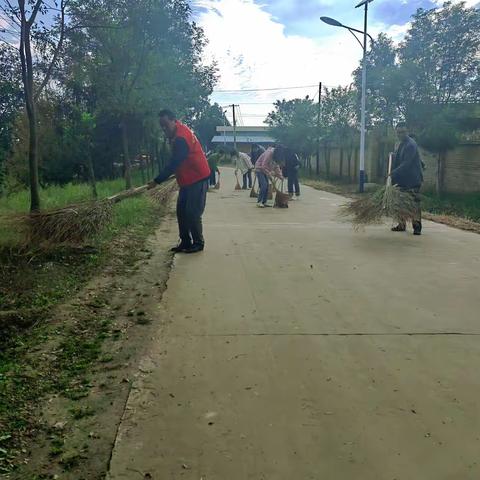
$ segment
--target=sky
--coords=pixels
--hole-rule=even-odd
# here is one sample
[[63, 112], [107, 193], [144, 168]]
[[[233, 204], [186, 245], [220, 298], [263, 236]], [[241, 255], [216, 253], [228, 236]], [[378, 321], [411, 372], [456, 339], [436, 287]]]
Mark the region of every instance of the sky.
[[[206, 63], [215, 60], [218, 65], [220, 78], [212, 99], [223, 106], [234, 103], [240, 105], [241, 121], [245, 125], [262, 125], [267, 113], [272, 110], [272, 103], [277, 99], [288, 99], [308, 96], [318, 98], [318, 82], [328, 87], [351, 84], [353, 70], [357, 67], [362, 55], [360, 46], [347, 30], [330, 26], [320, 21], [320, 16], [332, 17], [351, 27], [363, 30], [363, 8], [354, 8], [359, 0], [193, 0], [192, 5], [195, 19], [204, 29], [209, 42], [205, 54]], [[408, 29], [410, 16], [419, 8], [430, 9], [442, 4], [442, 0], [374, 0], [369, 7], [369, 31], [374, 37], [383, 31], [400, 42]], [[234, 90], [270, 89], [298, 86], [305, 87], [287, 90], [268, 90], [252, 92], [230, 92]], [[471, 6], [478, 4], [478, 0], [468, 0], [467, 4]], [[230, 107], [228, 117], [232, 117]]]

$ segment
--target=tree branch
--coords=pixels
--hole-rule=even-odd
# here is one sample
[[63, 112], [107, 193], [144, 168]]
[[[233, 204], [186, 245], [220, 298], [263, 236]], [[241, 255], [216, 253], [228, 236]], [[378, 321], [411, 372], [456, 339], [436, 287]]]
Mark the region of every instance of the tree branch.
[[47, 84], [50, 79], [53, 69], [57, 61], [60, 52], [63, 46], [64, 39], [65, 35], [65, 10], [69, 0], [62, 0], [61, 3], [61, 19], [60, 17], [61, 27], [60, 36], [51, 61], [46, 73], [43, 81], [35, 95], [35, 101], [37, 101]]
[[37, 0], [37, 1], [34, 7], [31, 15], [30, 18], [27, 23], [28, 23], [29, 26], [32, 26], [34, 23], [36, 19], [38, 13], [42, 5], [44, 0]]

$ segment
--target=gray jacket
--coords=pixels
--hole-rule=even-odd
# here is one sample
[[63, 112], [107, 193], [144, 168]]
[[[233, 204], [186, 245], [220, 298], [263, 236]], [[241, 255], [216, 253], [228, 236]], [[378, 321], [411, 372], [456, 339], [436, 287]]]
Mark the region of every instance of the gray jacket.
[[402, 188], [409, 189], [419, 188], [423, 182], [422, 162], [420, 156], [418, 147], [416, 143], [411, 137], [407, 137], [407, 139], [400, 144], [394, 156], [392, 174], [392, 183]]

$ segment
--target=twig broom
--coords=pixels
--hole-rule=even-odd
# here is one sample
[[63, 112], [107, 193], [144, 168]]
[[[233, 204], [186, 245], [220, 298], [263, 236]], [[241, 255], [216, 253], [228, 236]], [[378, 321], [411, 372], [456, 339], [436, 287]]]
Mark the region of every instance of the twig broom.
[[282, 180], [280, 191], [276, 186], [276, 185], [274, 181], [272, 181], [272, 188], [275, 193], [275, 197], [274, 206], [276, 208], [289, 208], [289, 200], [290, 198], [288, 194], [283, 193], [283, 182]]
[[345, 205], [341, 206], [339, 213], [340, 217], [350, 217], [354, 228], [358, 229], [364, 226], [382, 223], [385, 217], [398, 221], [405, 221], [414, 217], [416, 210], [416, 205], [414, 199], [410, 193], [403, 191], [397, 186], [392, 184], [391, 177], [393, 154], [389, 154], [388, 175], [386, 185], [374, 193], [353, 201]]
[[[114, 205], [128, 198], [134, 197], [146, 192], [149, 186], [144, 186], [122, 192], [99, 201], [85, 202], [53, 210], [30, 214], [13, 216], [6, 219], [11, 225], [23, 233], [26, 245], [57, 244], [70, 244], [77, 245], [98, 233], [111, 222], [112, 218]], [[163, 204], [175, 190], [176, 186], [175, 181], [172, 180], [149, 192], [149, 196], [157, 203]]]

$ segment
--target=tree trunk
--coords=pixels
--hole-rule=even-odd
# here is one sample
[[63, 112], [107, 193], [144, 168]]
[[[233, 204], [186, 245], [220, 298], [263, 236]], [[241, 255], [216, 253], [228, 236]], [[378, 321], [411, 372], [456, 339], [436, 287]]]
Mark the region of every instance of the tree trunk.
[[124, 118], [121, 125], [124, 160], [124, 176], [126, 184], [126, 189], [128, 190], [132, 188], [131, 169], [131, 165], [129, 153], [128, 133], [127, 120], [128, 119]]
[[343, 173], [344, 155], [344, 151], [343, 147], [340, 147], [340, 158], [339, 175], [341, 180], [343, 177]]
[[88, 152], [87, 157], [87, 168], [89, 180], [90, 186], [91, 184], [92, 194], [93, 198], [96, 199], [98, 198], [94, 168], [92, 157], [90, 152]]
[[328, 180], [330, 177], [330, 149], [327, 143], [324, 147], [325, 159], [325, 175]]
[[36, 113], [33, 88], [33, 66], [30, 37], [30, 27], [22, 14], [20, 52], [22, 71], [22, 78], [23, 82], [26, 108], [29, 127], [29, 142], [28, 157], [29, 169], [30, 191], [31, 196], [30, 209], [31, 212], [36, 212], [40, 210], [39, 178], [38, 171], [38, 141], [37, 136]]
[[439, 196], [443, 195], [444, 191], [445, 164], [446, 160], [446, 152], [439, 152], [438, 156], [437, 165], [436, 188], [436, 192]]
[[145, 168], [145, 159], [143, 154], [140, 154], [140, 166], [142, 182], [142, 185], [145, 185], [146, 181]]

